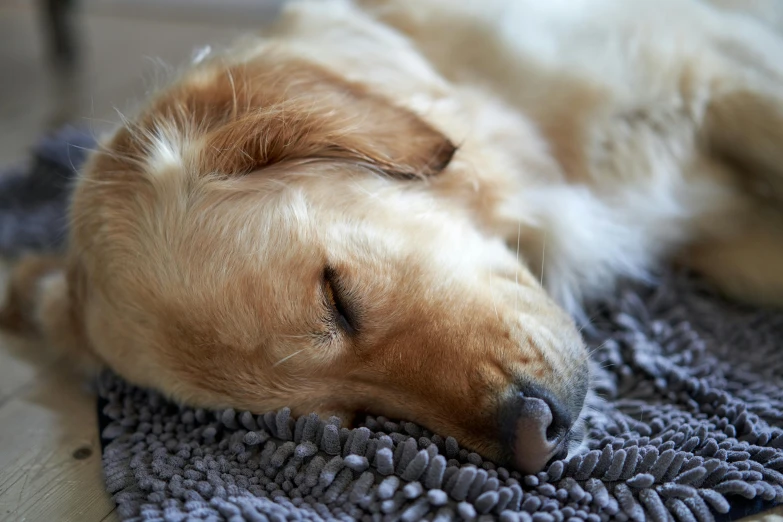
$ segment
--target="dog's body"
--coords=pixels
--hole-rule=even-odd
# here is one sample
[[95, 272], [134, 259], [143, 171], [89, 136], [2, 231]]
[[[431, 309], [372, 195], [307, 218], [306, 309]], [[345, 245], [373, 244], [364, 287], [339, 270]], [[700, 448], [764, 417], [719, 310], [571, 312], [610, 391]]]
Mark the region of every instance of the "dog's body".
[[[503, 101], [510, 116], [482, 132], [494, 133], [509, 168], [492, 176], [493, 181], [511, 177], [503, 212], [494, 229], [513, 249], [521, 221], [521, 250], [531, 269], [542, 274], [549, 293], [576, 314], [583, 299], [604, 295], [619, 276], [641, 277], [665, 260], [676, 260], [705, 272], [724, 290], [755, 302], [776, 287], [769, 300], [780, 302], [783, 281], [780, 227], [759, 211], [759, 195], [772, 196], [774, 204], [780, 201], [780, 168], [769, 168], [777, 151], [760, 152], [760, 147], [775, 149], [781, 136], [772, 130], [781, 123], [782, 46], [777, 34], [766, 32], [755, 20], [714, 9], [705, 3], [674, 1], [658, 2], [466, 2], [461, 9], [430, 1], [414, 7], [403, 2], [381, 2], [382, 18], [405, 31], [450, 81], [483, 89], [480, 96]], [[747, 253], [747, 243], [735, 249], [732, 240], [748, 241], [747, 230], [760, 232], [759, 227], [778, 239], [761, 239], [764, 252]], [[735, 2], [733, 7], [748, 7], [746, 2]], [[762, 121], [761, 112], [768, 112], [769, 121]]]
[[568, 312], [579, 315], [582, 300], [605, 294], [619, 277], [644, 277], [662, 262], [674, 260], [699, 271], [730, 295], [757, 303], [783, 304], [783, 231], [779, 204], [783, 196], [783, 41], [758, 20], [694, 0], [633, 2], [623, 0], [537, 1], [364, 0], [361, 8], [343, 1], [294, 3], [266, 39], [245, 39], [227, 52], [204, 56], [112, 136], [92, 158], [76, 188], [72, 205], [73, 231], [64, 269], [41, 262], [28, 262], [17, 271], [6, 319], [30, 318], [53, 341], [75, 355], [98, 359], [129, 379], [193, 404], [265, 410], [290, 405], [296, 413], [372, 411], [411, 419], [456, 436], [467, 446], [531, 472], [579, 441], [579, 421], [588, 387], [587, 356]]

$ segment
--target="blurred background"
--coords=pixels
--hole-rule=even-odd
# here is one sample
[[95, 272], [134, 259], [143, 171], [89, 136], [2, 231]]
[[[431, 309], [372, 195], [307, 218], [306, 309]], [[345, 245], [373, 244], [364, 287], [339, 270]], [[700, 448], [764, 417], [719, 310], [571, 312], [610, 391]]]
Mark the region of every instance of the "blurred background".
[[256, 30], [273, 21], [283, 0], [0, 0], [0, 169], [25, 159], [30, 148], [43, 133], [66, 123], [99, 130], [119, 120], [118, 111], [130, 111], [149, 89], [159, 83], [167, 67], [175, 67], [190, 58], [197, 47], [228, 42], [240, 32]]

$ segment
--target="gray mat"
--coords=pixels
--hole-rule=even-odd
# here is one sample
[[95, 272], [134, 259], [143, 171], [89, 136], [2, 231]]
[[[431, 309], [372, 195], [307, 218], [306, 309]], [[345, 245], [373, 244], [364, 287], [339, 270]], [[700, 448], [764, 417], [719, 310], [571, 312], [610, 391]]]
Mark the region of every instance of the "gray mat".
[[338, 419], [292, 418], [287, 410], [260, 416], [230, 410], [210, 412], [174, 406], [153, 393], [131, 387], [109, 373], [101, 377], [100, 395], [107, 401], [103, 411], [111, 421], [103, 433], [110, 441], [103, 456], [107, 483], [125, 520], [293, 520], [297, 519], [436, 520], [464, 519], [537, 520], [712, 520], [728, 513], [738, 516], [783, 502], [783, 314], [747, 309], [721, 301], [688, 277], [667, 275], [654, 287], [626, 286], [612, 299], [593, 308], [595, 329], [586, 334], [600, 369], [600, 393], [606, 400], [591, 413], [590, 451], [571, 460], [553, 462], [545, 472], [522, 477], [459, 447], [454, 439], [433, 434], [413, 424], [369, 417], [361, 429], [342, 429]]
[[[682, 275], [668, 275], [653, 286], [625, 286], [610, 300], [591, 309], [595, 329], [585, 333], [600, 371], [599, 391], [605, 399], [591, 414], [590, 451], [567, 462], [554, 462], [543, 474], [521, 477], [463, 449], [452, 438], [434, 435], [413, 424], [369, 417], [362, 429], [341, 429], [337, 419], [292, 418], [287, 411], [257, 416], [245, 412], [192, 410], [169, 403], [155, 393], [137, 389], [108, 372], [98, 380], [106, 482], [117, 503], [120, 516], [126, 520], [262, 520], [358, 518], [398, 520], [476, 518], [511, 520], [705, 520], [734, 518], [783, 503], [783, 314], [740, 307], [715, 298], [695, 280]], [[26, 170], [18, 169], [0, 179], [0, 252], [60, 245], [67, 186], [92, 139], [74, 129], [66, 129], [42, 141]]]

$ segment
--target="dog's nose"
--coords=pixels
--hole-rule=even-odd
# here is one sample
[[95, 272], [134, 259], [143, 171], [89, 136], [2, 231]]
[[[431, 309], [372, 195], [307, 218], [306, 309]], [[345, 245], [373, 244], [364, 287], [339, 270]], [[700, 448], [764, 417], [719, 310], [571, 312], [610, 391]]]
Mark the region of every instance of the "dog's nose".
[[500, 418], [503, 441], [508, 449], [512, 462], [519, 471], [530, 474], [541, 471], [548, 462], [554, 458], [564, 458], [567, 453], [567, 437], [573, 421], [567, 409], [550, 393], [536, 386], [524, 386], [515, 389], [513, 396], [505, 402], [501, 410]]

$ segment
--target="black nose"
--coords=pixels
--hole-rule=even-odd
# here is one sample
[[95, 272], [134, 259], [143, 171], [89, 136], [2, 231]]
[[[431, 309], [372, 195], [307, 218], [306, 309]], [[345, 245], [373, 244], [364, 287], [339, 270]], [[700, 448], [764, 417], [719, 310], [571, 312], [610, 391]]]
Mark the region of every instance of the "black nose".
[[538, 386], [526, 385], [516, 389], [513, 395], [501, 406], [500, 419], [501, 435], [511, 461], [518, 470], [524, 473], [535, 473], [542, 470], [553, 457], [564, 457], [567, 452], [567, 435], [573, 423], [571, 414], [553, 394]]

